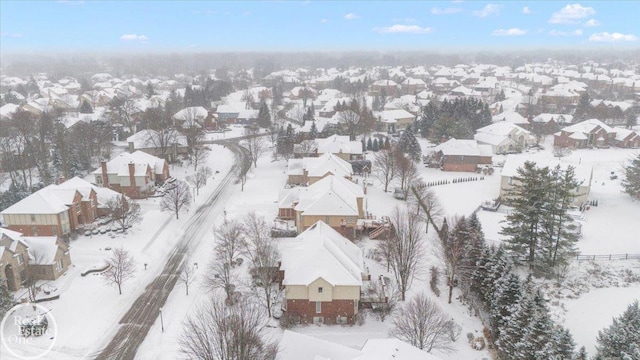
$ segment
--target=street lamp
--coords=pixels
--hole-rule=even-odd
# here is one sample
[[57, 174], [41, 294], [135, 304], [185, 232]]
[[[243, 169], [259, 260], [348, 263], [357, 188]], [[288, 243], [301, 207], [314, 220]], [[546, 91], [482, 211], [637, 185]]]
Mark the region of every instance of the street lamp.
[[160, 307], [159, 310], [160, 315], [161, 325], [162, 332], [164, 332], [163, 316], [162, 313], [162, 307]]

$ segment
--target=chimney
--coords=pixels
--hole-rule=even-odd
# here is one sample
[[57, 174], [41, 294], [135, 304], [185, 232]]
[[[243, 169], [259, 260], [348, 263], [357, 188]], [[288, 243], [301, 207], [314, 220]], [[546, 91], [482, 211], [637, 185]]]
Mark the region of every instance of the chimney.
[[109, 188], [110, 186], [107, 173], [107, 169], [106, 160], [101, 160], [100, 162], [103, 181], [103, 187], [105, 187]]
[[66, 181], [66, 177], [65, 176], [61, 174], [58, 178], [56, 184], [59, 185], [65, 182]]
[[135, 165], [133, 162], [129, 162], [128, 167], [130, 180], [131, 186], [135, 186]]

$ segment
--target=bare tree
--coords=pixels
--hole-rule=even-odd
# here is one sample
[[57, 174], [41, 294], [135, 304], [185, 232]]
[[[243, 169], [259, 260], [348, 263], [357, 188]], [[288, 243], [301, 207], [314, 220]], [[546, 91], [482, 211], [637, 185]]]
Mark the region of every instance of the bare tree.
[[443, 209], [434, 192], [422, 183], [416, 182], [418, 183], [413, 184], [411, 188], [412, 199], [415, 205], [419, 206], [425, 214], [427, 225], [427, 230], [429, 223], [435, 229], [439, 237], [442, 238], [445, 236], [442, 229], [438, 224], [441, 220], [443, 216]]
[[393, 322], [394, 327], [391, 331], [391, 335], [409, 343], [416, 347], [428, 352], [434, 349], [443, 350], [451, 350], [452, 333], [455, 327], [454, 321], [441, 310], [436, 303], [430, 299], [423, 293], [416, 296], [399, 311]]
[[211, 298], [205, 303], [199, 306], [193, 315], [188, 317], [183, 324], [183, 330], [180, 334], [178, 340], [180, 351], [186, 358], [208, 360], [242, 360], [246, 359], [259, 360], [274, 360], [277, 353], [277, 345], [266, 338], [266, 330], [268, 319], [264, 314], [262, 307], [248, 300], [243, 300], [231, 308], [226, 306], [224, 302], [217, 298]]
[[106, 205], [109, 216], [126, 232], [126, 229], [142, 221], [142, 211], [140, 206], [137, 202], [122, 195], [123, 196], [114, 197], [107, 201]]
[[197, 173], [194, 175], [190, 175], [186, 177], [186, 181], [193, 187], [194, 187], [196, 191], [196, 195], [199, 195], [199, 189], [205, 184], [206, 178]]
[[194, 171], [197, 171], [200, 164], [206, 160], [209, 154], [210, 149], [206, 146], [200, 143], [200, 144], [195, 145], [191, 150], [191, 160], [194, 167]]
[[352, 140], [354, 140], [359, 128], [360, 116], [358, 113], [352, 110], [344, 110], [339, 113], [338, 118], [341, 123], [345, 126]]
[[183, 208], [188, 209], [191, 203], [191, 196], [189, 186], [183, 181], [177, 180], [174, 184], [165, 194], [160, 203], [161, 210], [165, 210], [170, 211], [175, 213], [177, 220], [179, 217], [179, 213]]
[[371, 284], [367, 290], [368, 294], [367, 298], [377, 305], [373, 308], [373, 312], [378, 318], [382, 322], [395, 311], [399, 298], [398, 289], [396, 285], [391, 283], [385, 285], [385, 281], [382, 277], [376, 281], [372, 281]]
[[215, 251], [216, 257], [223, 262], [233, 266], [236, 259], [241, 253], [244, 246], [244, 227], [242, 223], [235, 219], [229, 219], [225, 216], [222, 223], [219, 226], [215, 228], [214, 232], [216, 239]]
[[415, 207], [403, 209], [396, 207], [392, 215], [391, 220], [393, 227], [393, 233], [387, 240], [389, 249], [390, 261], [390, 267], [394, 274], [395, 279], [403, 302], [406, 297], [406, 293], [414, 280], [420, 269], [420, 262], [423, 257], [423, 234], [421, 230], [422, 223], [420, 218], [419, 209]]
[[184, 284], [185, 285], [186, 293], [187, 297], [189, 294], [189, 287], [195, 280], [195, 271], [194, 267], [184, 262], [180, 268], [180, 275], [178, 281]]
[[121, 247], [113, 249], [113, 253], [106, 261], [109, 267], [103, 274], [103, 277], [108, 284], [117, 285], [120, 296], [122, 293], [121, 287], [125, 281], [133, 277], [134, 273], [135, 273], [134, 260], [128, 251]]
[[121, 124], [127, 128], [130, 134], [134, 133], [135, 124], [134, 123], [133, 115], [136, 111], [135, 103], [128, 93], [124, 92], [119, 94], [110, 101], [108, 111], [112, 122]]
[[410, 190], [410, 186], [418, 179], [419, 175], [416, 163], [412, 160], [405, 154], [398, 150], [394, 151], [396, 159], [395, 160], [395, 166], [396, 168], [395, 173], [397, 178], [400, 183], [400, 187], [405, 195], [405, 201], [407, 198]]
[[200, 176], [204, 186], [208, 185], [207, 184], [208, 179], [213, 175], [213, 172], [211, 168], [207, 166], [206, 166], [199, 168], [196, 172], [196, 176]]
[[389, 184], [396, 178], [396, 167], [395, 162], [396, 158], [393, 151], [390, 149], [382, 149], [375, 154], [373, 163], [374, 171], [377, 177], [382, 183], [384, 187], [384, 191], [387, 192]]
[[209, 290], [214, 289], [222, 289], [225, 294], [225, 303], [230, 306], [235, 303], [234, 293], [236, 288], [237, 276], [233, 273], [232, 268], [228, 263], [224, 262], [217, 258], [215, 258], [209, 263], [208, 270], [205, 275], [203, 284], [205, 288]]
[[268, 144], [265, 138], [255, 129], [247, 128], [245, 132], [247, 138], [241, 142], [241, 146], [243, 146], [247, 151], [251, 160], [255, 167], [257, 167], [257, 162], [261, 155], [268, 151]]
[[179, 135], [177, 131], [173, 127], [173, 120], [168, 112], [158, 108], [147, 108], [142, 115], [143, 121], [149, 130], [144, 144], [158, 149], [160, 158], [173, 161], [172, 158], [176, 156], [175, 151], [171, 155], [171, 148], [177, 144]]
[[270, 230], [263, 217], [257, 216], [254, 212], [250, 212], [244, 219], [245, 239], [243, 252], [252, 262], [251, 274], [253, 281], [253, 287], [257, 292], [267, 310], [269, 318], [271, 316], [273, 303], [280, 291], [279, 287], [276, 283], [279, 269], [279, 263], [280, 257], [275, 244], [270, 235]]

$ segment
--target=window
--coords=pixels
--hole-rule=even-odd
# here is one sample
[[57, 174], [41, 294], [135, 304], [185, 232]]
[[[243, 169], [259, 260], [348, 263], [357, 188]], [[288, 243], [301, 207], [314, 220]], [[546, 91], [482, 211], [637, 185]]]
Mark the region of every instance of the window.
[[102, 176], [100, 176], [96, 175], [95, 180], [96, 178], [96, 184], [100, 186], [104, 185], [103, 184], [103, 181]]
[[323, 288], [322, 287], [318, 287], [318, 293], [323, 293]]
[[359, 302], [358, 300], [354, 300], [354, 313], [357, 313], [358, 311], [358, 302]]
[[318, 301], [316, 303], [316, 313], [321, 313], [322, 311], [321, 307], [321, 303], [322, 302]]
[[36, 221], [36, 217], [35, 214], [31, 214], [30, 217], [32, 222], [35, 222]]
[[58, 259], [56, 263], [56, 270], [59, 272], [63, 270], [62, 259]]
[[23, 265], [24, 261], [23, 254], [21, 253], [22, 254], [18, 254], [17, 259], [18, 265]]

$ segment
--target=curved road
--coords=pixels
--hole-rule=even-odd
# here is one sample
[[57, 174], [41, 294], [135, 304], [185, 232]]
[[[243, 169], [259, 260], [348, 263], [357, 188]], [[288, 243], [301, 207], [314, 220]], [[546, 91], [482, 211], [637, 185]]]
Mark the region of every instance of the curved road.
[[138, 348], [145, 338], [149, 330], [156, 320], [159, 314], [159, 309], [163, 307], [170, 293], [174, 287], [180, 275], [179, 270], [183, 262], [194, 248], [198, 245], [212, 224], [210, 217], [213, 209], [238, 174], [251, 166], [251, 161], [247, 154], [245, 149], [238, 145], [236, 139], [215, 141], [229, 148], [235, 155], [236, 161], [229, 172], [222, 180], [211, 196], [195, 211], [184, 227], [184, 233], [176, 244], [160, 274], [146, 287], [144, 291], [135, 301], [119, 322], [120, 326], [112, 339], [99, 353], [96, 358], [100, 360], [111, 359], [134, 359]]

